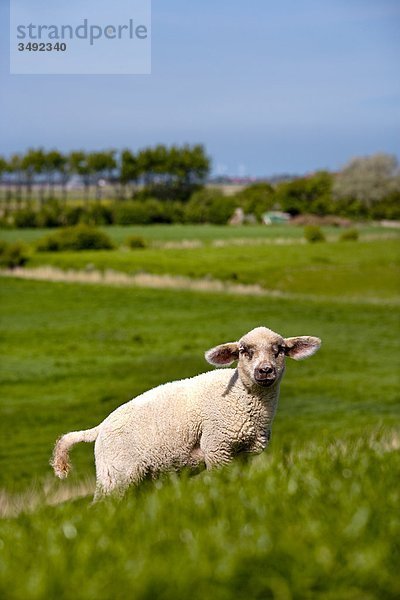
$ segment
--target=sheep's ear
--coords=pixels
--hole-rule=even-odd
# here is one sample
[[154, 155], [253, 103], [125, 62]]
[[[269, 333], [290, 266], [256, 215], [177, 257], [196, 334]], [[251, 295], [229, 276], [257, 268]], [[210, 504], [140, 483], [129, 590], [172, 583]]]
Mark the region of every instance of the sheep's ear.
[[290, 357], [296, 360], [301, 360], [313, 355], [321, 346], [321, 341], [319, 338], [310, 336], [301, 336], [297, 337], [285, 338], [285, 354]]
[[239, 346], [238, 342], [233, 342], [220, 345], [209, 350], [205, 353], [205, 357], [207, 361], [211, 364], [216, 366], [225, 365], [229, 365], [233, 362], [238, 359], [239, 355]]

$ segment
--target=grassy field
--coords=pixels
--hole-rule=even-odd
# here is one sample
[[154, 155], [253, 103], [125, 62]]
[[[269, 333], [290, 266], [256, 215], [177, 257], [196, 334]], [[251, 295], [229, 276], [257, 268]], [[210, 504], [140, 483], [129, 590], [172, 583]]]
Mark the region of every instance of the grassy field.
[[[131, 233], [141, 234], [151, 244], [147, 248], [132, 250], [119, 246], [115, 250], [41, 253], [31, 250], [30, 267], [49, 265], [63, 269], [115, 270], [134, 275], [144, 273], [156, 275], [171, 275], [249, 285], [255, 284], [269, 291], [287, 294], [335, 297], [358, 302], [379, 300], [392, 301], [399, 296], [400, 282], [398, 274], [399, 258], [398, 233], [370, 226], [361, 230], [361, 240], [357, 242], [337, 242], [339, 234], [336, 228], [333, 242], [314, 244], [301, 244], [303, 232], [302, 228], [283, 226], [269, 228], [255, 227], [234, 228], [213, 226], [156, 226], [152, 227], [105, 228], [117, 245]], [[20, 235], [22, 240], [33, 243], [32, 235], [43, 236], [40, 232], [32, 230], [22, 231], [2, 231], [11, 240]], [[389, 234], [393, 239], [378, 239]], [[189, 245], [182, 244], [182, 240], [191, 241]]]
[[[88, 262], [112, 260], [130, 259], [129, 273], [137, 269], [193, 276], [210, 275], [235, 281], [260, 282], [270, 288], [308, 294], [308, 298], [280, 298], [112, 287], [1, 279], [1, 298], [0, 508], [6, 514], [0, 522], [0, 597], [8, 599], [76, 598], [95, 599], [121, 598], [265, 599], [320, 598], [330, 600], [394, 599], [399, 597], [400, 522], [399, 511], [400, 441], [397, 360], [399, 332], [397, 282], [394, 267], [398, 257], [394, 241], [381, 241], [341, 244], [214, 247], [210, 244], [189, 250], [154, 248], [128, 253], [121, 250], [89, 256], [84, 253], [52, 255], [65, 266], [84, 267]], [[148, 388], [168, 380], [190, 376], [209, 369], [203, 357], [204, 350], [220, 342], [231, 341], [261, 323], [287, 336], [309, 334], [323, 338], [322, 351], [303, 363], [289, 362], [269, 450], [246, 465], [238, 462], [225, 469], [193, 477], [171, 475], [133, 491], [120, 503], [109, 501], [91, 508], [89, 496], [49, 507], [42, 490], [50, 497], [83, 483], [86, 490], [93, 488], [93, 445], [79, 444], [72, 453], [74, 470], [68, 482], [53, 482], [48, 462], [55, 439], [62, 432], [95, 425], [120, 404]], [[20, 502], [26, 509], [11, 518]], [[41, 262], [51, 261], [51, 255], [42, 255]]]
[[[122, 245], [130, 235], [140, 235], [150, 243], [165, 242], [181, 242], [185, 240], [197, 241], [206, 244], [211, 244], [217, 240], [253, 240], [260, 241], [293, 240], [301, 240], [304, 234], [303, 226], [281, 225], [275, 225], [267, 227], [263, 225], [239, 226], [228, 227], [224, 225], [188, 225], [174, 224], [176, 225], [116, 226], [101, 227], [104, 231], [108, 233], [115, 244]], [[0, 238], [6, 241], [22, 240], [28, 242], [33, 242], [47, 235], [52, 229], [1, 229]], [[373, 224], [358, 224], [357, 228], [362, 239], [368, 236], [387, 237], [399, 237], [399, 230], [395, 228], [386, 228]], [[336, 227], [325, 226], [321, 228], [326, 236], [337, 239], [343, 230]]]
[[168, 274], [197, 278], [214, 279], [243, 284], [257, 284], [267, 290], [278, 291], [286, 293], [344, 297], [361, 301], [368, 298], [389, 299], [397, 296], [400, 288], [398, 273], [399, 261], [398, 242], [394, 240], [378, 241], [371, 242], [312, 244], [301, 247], [297, 245], [235, 246], [162, 249], [150, 248], [131, 251], [127, 250], [38, 253], [34, 254], [29, 266], [51, 265], [63, 269], [84, 269], [88, 267], [102, 270], [111, 269], [132, 274], [147, 273], [163, 275]]

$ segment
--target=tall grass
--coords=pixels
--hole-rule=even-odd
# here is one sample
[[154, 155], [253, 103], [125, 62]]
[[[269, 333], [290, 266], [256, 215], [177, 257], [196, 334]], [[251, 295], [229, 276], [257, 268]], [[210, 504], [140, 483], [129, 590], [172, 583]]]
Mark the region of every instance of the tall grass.
[[169, 476], [133, 491], [120, 503], [111, 500], [94, 506], [83, 500], [54, 507], [43, 507], [32, 514], [27, 513], [0, 523], [1, 550], [0, 593], [8, 599], [77, 598], [155, 598], [232, 599], [265, 598], [396, 599], [400, 592], [398, 573], [400, 524], [398, 475], [400, 464], [398, 437], [388, 432], [376, 432], [361, 439], [331, 438], [305, 443], [277, 444], [272, 452], [256, 458], [245, 467], [239, 462], [217, 472], [204, 473], [195, 478]]

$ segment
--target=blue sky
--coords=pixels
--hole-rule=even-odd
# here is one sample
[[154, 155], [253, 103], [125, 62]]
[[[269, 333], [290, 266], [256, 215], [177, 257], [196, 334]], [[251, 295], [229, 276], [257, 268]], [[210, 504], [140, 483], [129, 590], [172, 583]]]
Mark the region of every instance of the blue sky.
[[192, 2], [185, 0], [152, 0], [152, 75], [9, 75], [9, 2], [0, 0], [0, 154], [22, 151], [31, 146], [57, 147], [62, 150], [130, 147], [134, 149], [158, 143], [203, 143], [213, 159], [213, 172], [257, 176], [286, 172], [301, 173], [321, 168], [336, 169], [353, 156], [383, 151], [400, 155], [400, 1], [384, 0], [251, 0], [247, 1], [207, 0]]

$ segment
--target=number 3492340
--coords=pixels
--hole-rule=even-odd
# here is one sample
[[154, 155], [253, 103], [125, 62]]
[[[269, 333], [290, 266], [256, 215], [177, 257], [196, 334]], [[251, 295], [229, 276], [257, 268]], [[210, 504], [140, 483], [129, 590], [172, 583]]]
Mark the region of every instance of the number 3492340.
[[45, 42], [38, 43], [34, 43], [30, 42], [28, 43], [18, 43], [18, 51], [43, 52], [55, 51], [57, 52], [61, 51], [62, 52], [66, 51], [67, 47], [66, 43], [43, 43]]

